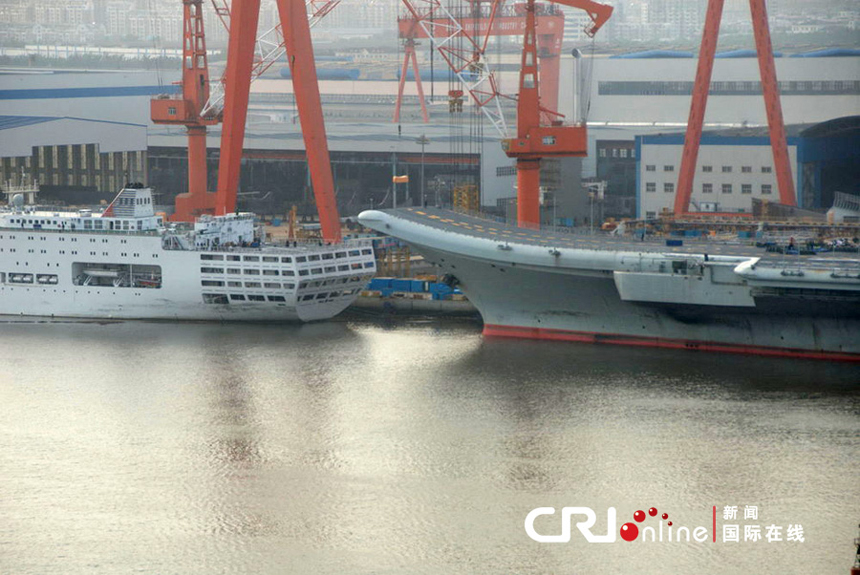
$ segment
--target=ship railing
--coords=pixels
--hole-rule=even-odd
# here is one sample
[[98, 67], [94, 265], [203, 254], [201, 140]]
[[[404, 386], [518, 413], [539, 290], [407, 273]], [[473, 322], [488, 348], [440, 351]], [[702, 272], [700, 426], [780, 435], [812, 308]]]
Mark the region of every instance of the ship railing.
[[24, 231], [38, 233], [61, 233], [84, 234], [114, 235], [119, 236], [158, 236], [162, 233], [160, 229], [150, 230], [115, 230], [103, 229], [99, 230], [75, 228], [75, 229], [68, 227], [64, 229], [51, 229], [31, 226], [27, 227], [23, 227], [12, 225], [0, 225], [0, 230], [13, 231]]
[[772, 260], [760, 260], [755, 267], [778, 269], [795, 269], [810, 270], [831, 271], [835, 273], [860, 274], [860, 259], [840, 258], [822, 258], [807, 257], [803, 258], [792, 258]]
[[274, 244], [263, 244], [257, 247], [247, 246], [236, 246], [222, 245], [205, 248], [197, 248], [196, 251], [218, 252], [229, 253], [246, 253], [250, 254], [267, 253], [282, 253], [285, 248], [309, 252], [320, 251], [329, 251], [340, 247], [346, 249], [361, 247], [372, 247], [373, 243], [373, 238], [359, 238], [347, 240], [337, 243], [326, 242], [321, 240], [289, 240], [284, 243]]

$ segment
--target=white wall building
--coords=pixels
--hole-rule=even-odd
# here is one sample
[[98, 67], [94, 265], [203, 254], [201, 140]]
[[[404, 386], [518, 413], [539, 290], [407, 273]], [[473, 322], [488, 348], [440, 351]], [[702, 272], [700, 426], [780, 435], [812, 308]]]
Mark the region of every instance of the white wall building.
[[[704, 133], [700, 146], [691, 193], [691, 211], [732, 213], [751, 212], [753, 198], [775, 203], [787, 203], [780, 196], [776, 171], [767, 128], [725, 130]], [[838, 197], [860, 197], [860, 115], [836, 118], [813, 125], [790, 125], [786, 127], [788, 153], [797, 206], [804, 209], [818, 210], [830, 208]], [[636, 136], [636, 194], [639, 217], [654, 217], [666, 210], [673, 211], [685, 134], [680, 133]]]
[[[691, 195], [691, 211], [740, 213], [751, 212], [752, 197], [779, 203], [779, 194], [770, 143], [768, 136], [743, 137], [715, 136], [706, 134], [701, 143]], [[637, 217], [656, 217], [665, 210], [673, 211], [684, 141], [684, 134], [637, 137], [638, 179]], [[792, 174], [797, 174], [797, 142], [791, 138], [788, 148]]]
[[[559, 100], [560, 111], [568, 118], [574, 117], [574, 103], [578, 108], [578, 117], [587, 119], [589, 128], [589, 157], [583, 161], [583, 176], [595, 176], [596, 139], [632, 140], [637, 135], [684, 130], [688, 119], [697, 61], [691, 54], [661, 52], [652, 57], [603, 57], [575, 59], [569, 55], [562, 55]], [[833, 118], [860, 114], [860, 56], [843, 57], [781, 57], [774, 60], [782, 94], [781, 100], [785, 124], [812, 124]], [[766, 126], [767, 122], [757, 60], [752, 53], [752, 57], [718, 58], [714, 66], [711, 91], [705, 117], [705, 129]], [[573, 93], [574, 77], [579, 88], [576, 99]], [[680, 154], [674, 163], [679, 164]]]

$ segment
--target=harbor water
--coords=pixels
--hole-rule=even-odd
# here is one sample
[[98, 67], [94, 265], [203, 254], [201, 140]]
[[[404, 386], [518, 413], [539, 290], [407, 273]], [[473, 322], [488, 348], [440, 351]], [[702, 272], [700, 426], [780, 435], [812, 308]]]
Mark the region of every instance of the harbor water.
[[[858, 365], [632, 348], [483, 338], [477, 323], [440, 321], [384, 323], [345, 319], [312, 325], [29, 321], [13, 319], [0, 323], [0, 478], [0, 573], [7, 574], [468, 574], [846, 574], [852, 564], [860, 509], [860, 373]], [[595, 512], [594, 535], [608, 534], [610, 507], [618, 513], [614, 534], [638, 512], [652, 507], [679, 526], [706, 528], [706, 540], [656, 541], [645, 536], [645, 527], [669, 529], [659, 515], [638, 523], [640, 536], [632, 542], [591, 543], [573, 526], [569, 542], [539, 543], [525, 532], [526, 515], [537, 507], [554, 507], [557, 513], [534, 521], [539, 533], [560, 534], [562, 507], [587, 507]], [[761, 539], [745, 541], [745, 526], [760, 526]], [[767, 540], [770, 525], [781, 528], [781, 540]], [[731, 541], [732, 525], [739, 525], [739, 542]]]

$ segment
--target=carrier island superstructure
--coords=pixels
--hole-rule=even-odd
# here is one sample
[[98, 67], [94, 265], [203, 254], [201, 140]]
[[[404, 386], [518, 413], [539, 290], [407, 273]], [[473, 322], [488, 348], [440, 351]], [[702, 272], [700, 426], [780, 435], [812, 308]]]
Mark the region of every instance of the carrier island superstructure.
[[359, 214], [360, 223], [409, 243], [462, 290], [483, 315], [485, 335], [717, 351], [860, 361], [860, 259], [854, 254], [833, 254], [829, 257], [789, 257], [766, 253], [761, 249], [704, 244], [673, 247], [621, 238], [581, 236], [519, 228], [436, 208], [409, 208], [385, 211], [371, 210]]
[[222, 216], [202, 216], [193, 224], [167, 224], [153, 210], [151, 189], [130, 186], [121, 191], [103, 213], [84, 209], [68, 212], [18, 205], [0, 213], [0, 314], [85, 318], [269, 321], [311, 321], [331, 318], [349, 306], [376, 271], [373, 250], [369, 239], [330, 243], [319, 240], [267, 246], [256, 228], [253, 214], [235, 213]]

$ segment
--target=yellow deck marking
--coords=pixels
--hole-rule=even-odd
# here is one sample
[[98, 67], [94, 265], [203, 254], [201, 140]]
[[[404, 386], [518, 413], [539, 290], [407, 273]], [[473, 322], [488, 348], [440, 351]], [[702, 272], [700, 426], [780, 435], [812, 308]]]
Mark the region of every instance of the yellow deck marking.
[[414, 212], [421, 215], [428, 215], [425, 212], [419, 211]]

